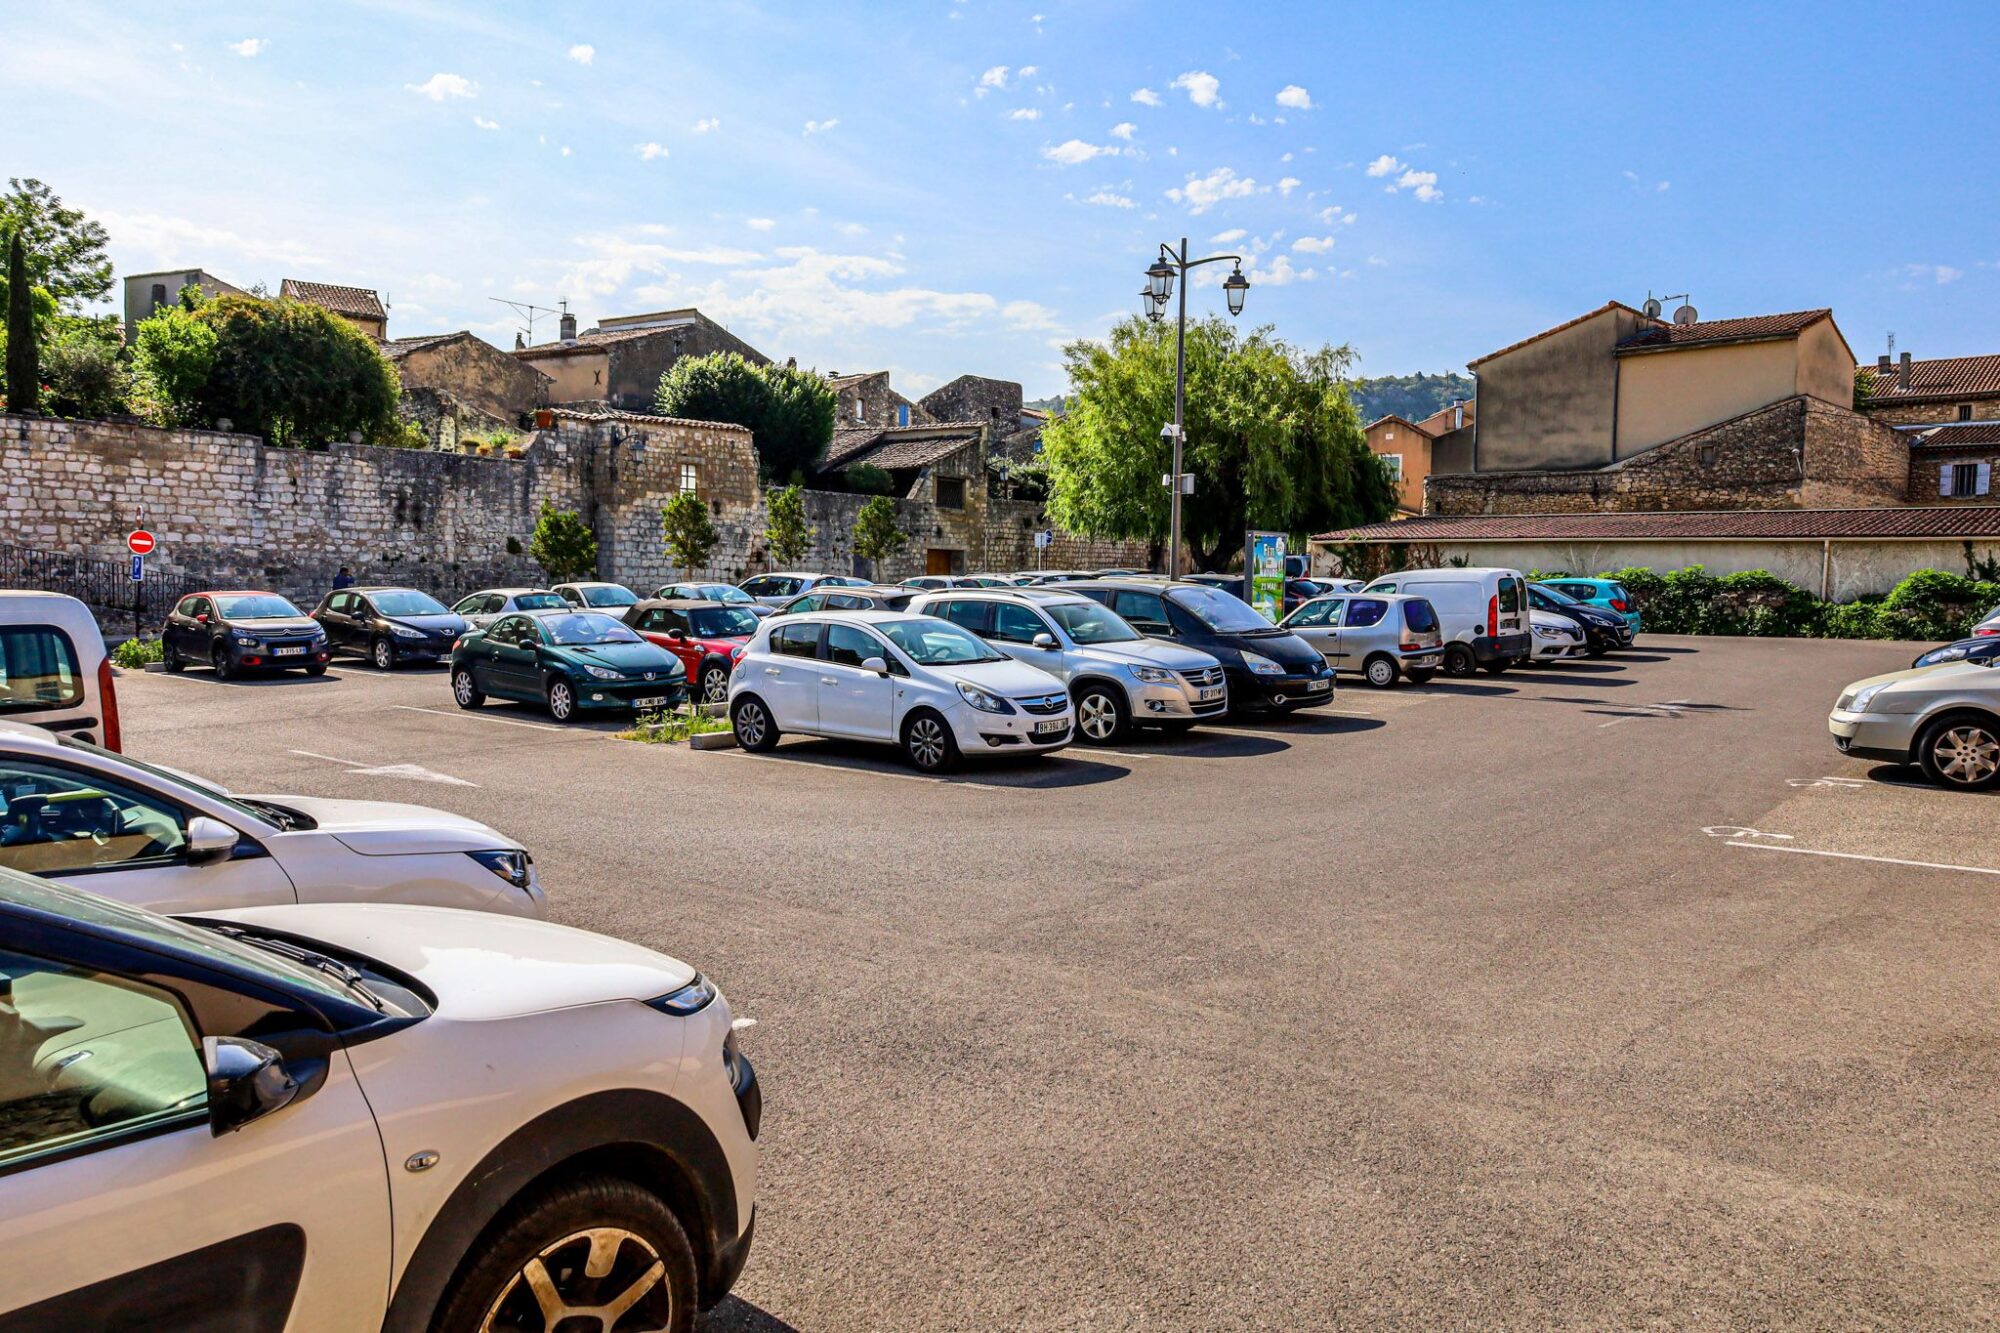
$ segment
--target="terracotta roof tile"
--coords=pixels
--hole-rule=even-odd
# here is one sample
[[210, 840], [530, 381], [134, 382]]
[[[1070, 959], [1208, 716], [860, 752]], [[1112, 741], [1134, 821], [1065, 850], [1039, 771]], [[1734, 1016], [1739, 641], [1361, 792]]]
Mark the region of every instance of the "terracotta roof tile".
[[716, 430], [749, 433], [749, 428], [736, 424], [665, 416], [656, 414], [632, 412], [606, 408], [599, 409], [559, 408], [551, 409], [555, 417], [583, 421], [619, 421], [645, 426], [692, 426]]
[[386, 313], [375, 290], [285, 278], [281, 284], [280, 296], [316, 305], [340, 315], [374, 320], [386, 320]]
[[1953, 423], [1914, 430], [1905, 429], [1903, 433], [1909, 435], [1913, 446], [1948, 446], [1971, 445], [1989, 446], [2000, 443], [2000, 421], [1976, 421], [1964, 423]]
[[472, 336], [467, 330], [449, 333], [400, 337], [381, 344], [381, 349], [384, 356], [392, 361], [398, 360], [416, 351], [429, 347]]
[[1805, 311], [1720, 320], [1700, 321], [1690, 324], [1661, 324], [1621, 341], [1617, 349], [1620, 353], [1744, 341], [1794, 337], [1811, 325], [1831, 315], [1830, 308]]
[[1449, 517], [1418, 517], [1319, 534], [1314, 541], [1407, 543], [1680, 540], [1967, 539], [2000, 537], [2000, 506], [1939, 506], [1853, 509], [1705, 511]]
[[925, 466], [979, 441], [983, 433], [983, 422], [948, 422], [918, 426], [886, 428], [864, 426], [837, 428], [832, 444], [819, 466], [821, 471], [831, 471], [862, 463], [885, 468], [909, 468]]
[[1899, 368], [1894, 366], [1886, 376], [1876, 367], [1862, 367], [1861, 381], [1867, 386], [1868, 397], [1861, 407], [1934, 398], [1968, 398], [2000, 395], [2000, 355], [1975, 356], [1912, 361], [1909, 386], [1902, 385]]

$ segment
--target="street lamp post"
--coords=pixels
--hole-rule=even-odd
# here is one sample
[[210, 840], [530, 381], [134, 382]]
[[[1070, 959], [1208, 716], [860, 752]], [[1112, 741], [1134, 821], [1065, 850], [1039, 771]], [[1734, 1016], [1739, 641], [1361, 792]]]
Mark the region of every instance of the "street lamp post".
[[1183, 497], [1185, 484], [1183, 467], [1185, 387], [1185, 341], [1187, 310], [1187, 275], [1194, 269], [1210, 263], [1231, 262], [1235, 267], [1223, 285], [1231, 317], [1241, 314], [1250, 284], [1242, 270], [1240, 256], [1231, 254], [1188, 259], [1188, 239], [1183, 237], [1177, 249], [1162, 242], [1157, 260], [1146, 271], [1148, 286], [1142, 294], [1148, 301], [1148, 317], [1157, 322], [1163, 318], [1165, 304], [1174, 294], [1176, 278], [1180, 278], [1177, 309], [1174, 420], [1161, 433], [1172, 437], [1172, 469], [1167, 481], [1170, 491], [1169, 577], [1179, 577]]

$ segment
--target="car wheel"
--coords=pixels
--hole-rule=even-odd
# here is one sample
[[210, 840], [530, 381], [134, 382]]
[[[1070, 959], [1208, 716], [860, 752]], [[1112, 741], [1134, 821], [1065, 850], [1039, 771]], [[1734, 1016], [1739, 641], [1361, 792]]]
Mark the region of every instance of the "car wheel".
[[551, 682], [547, 688], [547, 706], [552, 717], [558, 722], [567, 723], [574, 717], [577, 710], [577, 703], [574, 688], [567, 680], [558, 679]]
[[1436, 673], [1434, 669], [1414, 669], [1406, 672], [1406, 677], [1412, 684], [1421, 686], [1433, 679]]
[[225, 647], [217, 646], [211, 652], [211, 664], [215, 674], [219, 679], [228, 680], [235, 674], [228, 651]]
[[385, 672], [393, 670], [396, 664], [396, 654], [394, 644], [386, 638], [378, 638], [371, 644], [370, 659], [377, 670]]
[[1926, 775], [1940, 786], [1969, 791], [1985, 790], [2000, 783], [2000, 725], [1990, 720], [1961, 715], [1942, 719], [1928, 727], [1918, 745], [1919, 761]]
[[747, 696], [738, 700], [732, 712], [732, 725], [739, 747], [748, 752], [767, 752], [776, 745], [780, 733], [763, 702], [754, 696]]
[[913, 714], [905, 724], [903, 738], [905, 751], [913, 765], [921, 771], [932, 773], [949, 772], [956, 764], [960, 755], [947, 722], [936, 713], [925, 710]]
[[323, 663], [315, 663], [307, 665], [304, 669], [306, 675], [315, 677], [322, 676], [326, 673], [327, 665]]
[[543, 1330], [626, 1327], [689, 1333], [695, 1328], [698, 1288], [693, 1250], [677, 1217], [658, 1195], [628, 1180], [595, 1176], [562, 1185], [509, 1212], [495, 1234], [482, 1237], [470, 1251], [476, 1257], [446, 1292], [434, 1327], [444, 1333], [485, 1333], [489, 1330]]
[[486, 696], [477, 686], [475, 678], [469, 668], [459, 667], [452, 672], [452, 685], [454, 701], [461, 709], [470, 709], [480, 707], [486, 701]]
[[1477, 668], [1477, 662], [1470, 648], [1462, 644], [1454, 644], [1446, 650], [1443, 659], [1442, 668], [1447, 676], [1458, 679], [1464, 679], [1473, 676]]
[[703, 668], [701, 676], [702, 702], [712, 704], [724, 702], [727, 696], [730, 671], [728, 667], [720, 663], [712, 662]]
[[1089, 686], [1080, 692], [1076, 700], [1076, 724], [1079, 735], [1086, 743], [1098, 745], [1114, 744], [1124, 739], [1129, 730], [1129, 715], [1121, 697], [1110, 689], [1102, 686]]
[[170, 673], [179, 674], [186, 669], [187, 664], [170, 643], [162, 640], [162, 664], [165, 671]]
[[1390, 688], [1395, 684], [1400, 673], [1397, 664], [1390, 658], [1381, 654], [1368, 658], [1364, 666], [1364, 678], [1370, 686], [1380, 689]]

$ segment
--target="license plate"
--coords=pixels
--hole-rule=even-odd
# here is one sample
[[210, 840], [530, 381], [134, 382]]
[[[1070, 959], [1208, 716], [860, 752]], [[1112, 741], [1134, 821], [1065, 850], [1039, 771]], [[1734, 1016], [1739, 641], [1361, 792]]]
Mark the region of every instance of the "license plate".
[[664, 708], [667, 703], [666, 697], [660, 696], [634, 699], [634, 708], [645, 709]]
[[1205, 703], [1220, 700], [1225, 696], [1225, 687], [1206, 687], [1199, 691], [1198, 701]]
[[1409, 659], [1408, 664], [1419, 669], [1435, 666], [1439, 663], [1440, 657], [1436, 655], [1426, 655]]
[[1332, 681], [1322, 680], [1308, 682], [1304, 688], [1309, 691], [1319, 691], [1329, 689]]
[[303, 655], [306, 649], [302, 646], [296, 647], [279, 647], [273, 650], [273, 656]]
[[1061, 733], [1067, 730], [1069, 723], [1062, 719], [1036, 722], [1033, 729], [1033, 735], [1052, 735]]

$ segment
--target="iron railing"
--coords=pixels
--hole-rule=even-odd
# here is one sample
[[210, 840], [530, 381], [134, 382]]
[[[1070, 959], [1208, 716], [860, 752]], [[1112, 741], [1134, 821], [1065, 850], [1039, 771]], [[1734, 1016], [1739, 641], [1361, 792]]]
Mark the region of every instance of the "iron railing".
[[72, 596], [88, 605], [109, 630], [124, 630], [128, 621], [133, 632], [156, 630], [170, 608], [181, 598], [204, 587], [194, 576], [147, 567], [141, 580], [131, 579], [131, 560], [103, 559], [0, 544], [0, 588], [56, 592]]

